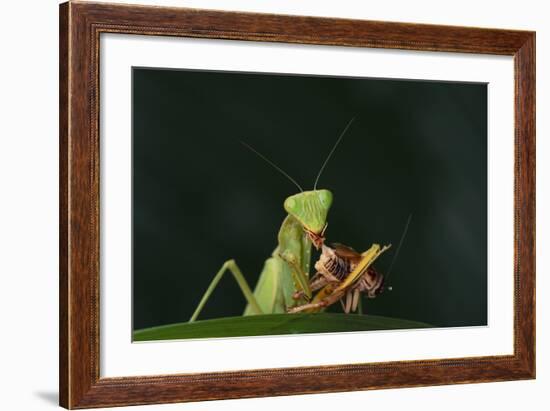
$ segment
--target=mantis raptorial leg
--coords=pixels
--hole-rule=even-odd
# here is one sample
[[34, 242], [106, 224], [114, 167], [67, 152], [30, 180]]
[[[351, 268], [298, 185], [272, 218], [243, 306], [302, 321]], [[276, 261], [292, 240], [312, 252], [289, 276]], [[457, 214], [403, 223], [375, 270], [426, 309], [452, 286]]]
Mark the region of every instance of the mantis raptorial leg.
[[308, 299], [311, 298], [311, 291], [308, 284], [308, 276], [302, 269], [296, 260], [293, 254], [285, 254], [280, 254], [281, 259], [287, 263], [291, 269], [291, 273], [296, 284], [303, 292]]
[[196, 320], [213, 291], [223, 276], [227, 271], [231, 272], [247, 301], [256, 314], [261, 314], [263, 313], [254, 295], [241, 271], [234, 260], [229, 260], [224, 263], [211, 282], [205, 293], [201, 299], [189, 322], [192, 322]]

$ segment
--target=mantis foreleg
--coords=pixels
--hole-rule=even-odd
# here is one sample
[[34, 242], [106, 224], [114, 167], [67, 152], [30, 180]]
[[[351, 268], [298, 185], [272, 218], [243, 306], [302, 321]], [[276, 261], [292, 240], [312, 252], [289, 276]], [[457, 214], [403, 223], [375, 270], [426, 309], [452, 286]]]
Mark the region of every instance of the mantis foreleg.
[[[278, 235], [279, 244], [278, 251], [278, 256], [288, 265], [291, 274], [295, 283], [295, 290], [300, 290], [304, 291], [304, 295], [309, 299], [311, 298], [311, 291], [308, 284], [310, 256], [311, 250], [311, 242], [305, 234], [303, 229], [299, 222], [291, 216], [287, 216], [282, 225]], [[291, 296], [293, 291], [289, 290]]]
[[308, 284], [308, 278], [307, 274], [303, 271], [301, 267], [296, 261], [293, 255], [289, 253], [283, 253], [279, 256], [290, 266], [293, 277], [297, 286], [302, 290], [304, 295], [309, 299], [311, 298], [311, 291]]
[[231, 272], [248, 303], [255, 314], [261, 314], [263, 313], [258, 303], [245, 278], [234, 260], [227, 260], [222, 266], [213, 279], [202, 298], [189, 321], [192, 322], [196, 320], [210, 296], [223, 276], [226, 271]]

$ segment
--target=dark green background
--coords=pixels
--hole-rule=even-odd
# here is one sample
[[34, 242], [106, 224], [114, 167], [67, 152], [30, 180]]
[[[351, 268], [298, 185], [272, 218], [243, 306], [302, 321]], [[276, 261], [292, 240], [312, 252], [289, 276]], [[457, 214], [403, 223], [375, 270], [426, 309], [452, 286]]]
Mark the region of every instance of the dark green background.
[[[409, 212], [413, 214], [409, 231], [389, 281], [394, 289], [363, 305], [367, 313], [420, 321], [439, 326], [485, 325], [487, 321], [487, 87], [483, 84], [194, 71], [133, 68], [133, 303], [134, 329], [178, 322], [187, 321], [214, 274], [226, 260], [234, 257], [253, 287], [265, 261], [276, 245], [277, 232], [284, 217], [283, 200], [297, 188], [239, 143], [242, 139], [266, 155], [310, 190], [317, 172], [342, 129], [353, 116], [357, 118], [320, 179], [319, 188], [331, 189], [335, 200], [329, 215], [328, 239], [364, 250], [374, 242], [397, 244]], [[242, 314], [245, 301], [230, 275], [223, 279], [202, 313], [202, 319]], [[378, 261], [377, 268], [384, 273], [396, 248]]]

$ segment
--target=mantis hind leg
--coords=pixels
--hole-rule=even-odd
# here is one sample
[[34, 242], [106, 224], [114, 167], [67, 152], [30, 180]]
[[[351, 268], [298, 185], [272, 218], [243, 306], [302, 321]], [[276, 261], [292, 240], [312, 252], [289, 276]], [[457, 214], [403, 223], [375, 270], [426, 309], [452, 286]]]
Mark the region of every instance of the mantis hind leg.
[[222, 277], [227, 271], [231, 272], [248, 303], [248, 305], [254, 314], [261, 314], [263, 313], [258, 303], [245, 278], [234, 260], [227, 260], [222, 266], [213, 279], [202, 298], [189, 321], [190, 322], [194, 322], [197, 318]]

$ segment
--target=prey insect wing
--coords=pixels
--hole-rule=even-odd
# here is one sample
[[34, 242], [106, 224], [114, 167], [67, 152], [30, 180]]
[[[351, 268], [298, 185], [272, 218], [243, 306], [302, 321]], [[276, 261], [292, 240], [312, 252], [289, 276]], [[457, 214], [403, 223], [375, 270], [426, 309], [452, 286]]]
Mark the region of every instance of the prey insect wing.
[[340, 257], [355, 261], [357, 260], [361, 260], [362, 259], [362, 255], [354, 249], [353, 248], [343, 244], [338, 243], [334, 243], [333, 242], [332, 247], [336, 255]]
[[358, 263], [354, 269], [340, 285], [336, 288], [335, 292], [344, 290], [350, 287], [364, 275], [372, 264], [380, 255], [391, 247], [391, 245], [380, 247], [380, 244], [373, 244], [370, 249], [362, 253], [362, 260]]

